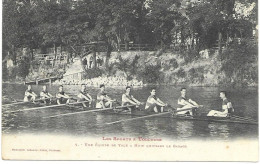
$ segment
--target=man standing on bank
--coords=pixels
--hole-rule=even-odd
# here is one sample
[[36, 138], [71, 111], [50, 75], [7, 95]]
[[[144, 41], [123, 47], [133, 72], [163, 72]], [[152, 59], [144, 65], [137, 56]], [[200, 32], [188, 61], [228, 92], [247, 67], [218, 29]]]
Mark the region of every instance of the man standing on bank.
[[158, 112], [162, 112], [164, 111], [164, 107], [167, 106], [167, 103], [162, 102], [157, 96], [156, 98], [156, 89], [152, 89], [151, 91], [151, 95], [148, 97], [145, 108], [145, 111], [150, 112], [152, 111], [158, 113]]
[[[199, 105], [194, 101], [193, 100], [186, 97], [186, 88], [181, 88], [181, 95], [178, 99], [178, 103], [177, 101], [178, 106], [177, 111], [176, 110], [177, 114], [177, 115], [184, 114], [186, 114], [193, 115], [195, 110], [200, 106], [201, 105]], [[179, 113], [178, 110], [181, 110]]]
[[225, 91], [221, 91], [220, 93], [220, 97], [222, 100], [222, 111], [212, 110], [207, 114], [207, 116], [222, 117], [228, 117], [230, 113], [234, 112], [234, 109], [231, 102], [226, 98], [226, 93]]

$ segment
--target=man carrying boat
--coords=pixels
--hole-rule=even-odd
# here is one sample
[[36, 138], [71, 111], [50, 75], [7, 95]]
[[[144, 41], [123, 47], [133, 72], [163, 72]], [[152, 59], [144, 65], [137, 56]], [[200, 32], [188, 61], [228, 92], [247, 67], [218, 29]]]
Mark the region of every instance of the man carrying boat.
[[43, 89], [40, 93], [40, 100], [41, 98], [45, 105], [46, 104], [48, 103], [51, 104], [51, 98], [53, 97], [47, 90], [46, 84], [45, 86], [44, 84]]
[[97, 95], [97, 99], [96, 108], [112, 108], [114, 100], [107, 95], [105, 91], [105, 86], [106, 85], [102, 84], [100, 86], [100, 91]]
[[64, 103], [68, 104], [70, 101], [71, 97], [66, 94], [65, 93], [63, 90], [63, 86], [61, 86], [63, 85], [59, 86], [59, 91], [56, 95], [57, 100], [57, 104], [66, 104]]
[[84, 101], [88, 101], [89, 102], [84, 102], [81, 104], [85, 107], [89, 106], [90, 107], [91, 107], [92, 99], [92, 97], [88, 94], [86, 90], [86, 86], [82, 84], [81, 87], [80, 93], [77, 95], [78, 99], [78, 102]]
[[28, 85], [28, 87], [26, 91], [25, 90], [24, 102], [26, 102], [30, 101], [34, 102], [37, 96], [37, 94], [35, 94], [32, 90], [32, 89], [31, 85]]
[[177, 114], [177, 115], [184, 114], [186, 114], [193, 115], [195, 110], [200, 106], [194, 101], [186, 97], [186, 88], [181, 88], [181, 95], [178, 99], [178, 103], [177, 101], [178, 106], [177, 111], [176, 110]]
[[234, 109], [231, 102], [226, 98], [226, 93], [225, 91], [221, 91], [220, 93], [220, 97], [223, 101], [222, 102], [222, 111], [212, 110], [207, 114], [207, 116], [222, 117], [228, 117], [231, 112], [234, 112]]
[[167, 106], [167, 103], [162, 102], [157, 96], [156, 98], [156, 90], [154, 89], [151, 90], [151, 94], [148, 98], [145, 106], [145, 111], [149, 112], [153, 111], [151, 112], [157, 112], [155, 113], [162, 112], [164, 111], [164, 107]]
[[[137, 107], [138, 108], [141, 104], [141, 102], [134, 98], [134, 96], [130, 94], [131, 90], [131, 87], [129, 86], [126, 87], [126, 91], [122, 96], [122, 106], [126, 106], [133, 105], [133, 107]], [[131, 108], [127, 108], [130, 110], [131, 110]]]

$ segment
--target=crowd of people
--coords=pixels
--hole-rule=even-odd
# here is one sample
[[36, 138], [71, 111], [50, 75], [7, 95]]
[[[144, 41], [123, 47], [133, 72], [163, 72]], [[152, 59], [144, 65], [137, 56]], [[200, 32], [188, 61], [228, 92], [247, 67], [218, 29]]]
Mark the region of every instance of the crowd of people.
[[113, 76], [109, 77], [103, 76], [99, 76], [99, 77], [88, 79], [81, 80], [71, 79], [63, 79], [55, 81], [54, 84], [63, 85], [79, 85], [84, 84], [88, 86], [98, 87], [102, 84], [103, 84], [110, 87], [121, 86], [128, 86], [141, 87], [144, 85], [142, 81], [138, 81], [137, 79], [127, 80], [125, 77], [121, 76]]

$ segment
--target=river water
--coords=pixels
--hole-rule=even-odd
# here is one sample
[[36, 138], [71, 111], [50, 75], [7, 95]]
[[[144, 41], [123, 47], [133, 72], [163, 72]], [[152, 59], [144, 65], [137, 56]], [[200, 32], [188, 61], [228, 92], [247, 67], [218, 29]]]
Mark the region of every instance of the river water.
[[[136, 116], [124, 115], [120, 115], [100, 113], [88, 113], [78, 114], [54, 118], [43, 118], [45, 117], [65, 113], [73, 112], [73, 109], [59, 107], [61, 108], [49, 108], [45, 109], [19, 112], [6, 114], [2, 112], [2, 132], [8, 134], [57, 134], [76, 136], [88, 136], [95, 137], [110, 136], [135, 137], [158, 138], [164, 138], [176, 140], [202, 139], [205, 140], [229, 140], [247, 138], [256, 139], [258, 136], [258, 125], [254, 125], [230, 123], [209, 122], [201, 121], [179, 120], [168, 118], [164, 118], [154, 117], [119, 123], [111, 125], [104, 125], [107, 123], [124, 119], [134, 118]], [[219, 97], [220, 90], [226, 90], [228, 94], [227, 96], [234, 106], [236, 115], [253, 118], [258, 120], [258, 93], [257, 88], [236, 89], [213, 87], [187, 87], [187, 96], [205, 107], [201, 110], [217, 109], [221, 108], [222, 101]], [[175, 107], [177, 106], [177, 100], [180, 95], [180, 90], [181, 86], [156, 86], [157, 96], [162, 100]], [[6, 98], [19, 100], [23, 99], [24, 92], [26, 89], [26, 85], [10, 84], [2, 84], [2, 96]], [[132, 93], [138, 100], [145, 102], [150, 93], [152, 86], [148, 86], [141, 88], [133, 88]], [[114, 98], [120, 101], [124, 88], [106, 88], [109, 95]], [[65, 92], [75, 96], [80, 89], [80, 85], [70, 86], [64, 85]], [[2, 111], [22, 109], [34, 107], [31, 105], [17, 105], [15, 106], [3, 107]], [[91, 96], [95, 99], [99, 88], [87, 88]], [[58, 86], [48, 86], [49, 92], [54, 95], [58, 91]], [[32, 87], [37, 94], [42, 90], [42, 85]], [[3, 105], [7, 99], [3, 98]]]

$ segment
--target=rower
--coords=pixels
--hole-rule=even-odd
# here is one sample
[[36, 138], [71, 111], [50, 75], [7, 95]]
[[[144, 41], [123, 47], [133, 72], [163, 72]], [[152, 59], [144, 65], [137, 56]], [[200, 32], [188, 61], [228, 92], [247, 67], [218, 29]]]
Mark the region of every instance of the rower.
[[222, 117], [228, 117], [230, 113], [234, 112], [234, 109], [231, 102], [227, 99], [226, 94], [226, 92], [225, 91], [221, 91], [220, 93], [220, 97], [223, 101], [222, 102], [222, 111], [212, 110], [207, 114], [207, 116]]
[[43, 89], [40, 93], [40, 99], [44, 99], [42, 101], [45, 103], [43, 104], [47, 104], [47, 103], [51, 104], [51, 97], [53, 97], [47, 90], [47, 86], [45, 85], [44, 84]]
[[[141, 104], [141, 102], [134, 98], [134, 96], [130, 94], [131, 90], [131, 87], [129, 86], [126, 87], [126, 91], [122, 96], [122, 106], [133, 105], [134, 105], [138, 108]], [[131, 108], [127, 108], [130, 110], [131, 110]]]
[[91, 107], [92, 99], [92, 97], [88, 94], [86, 90], [86, 86], [83, 84], [82, 83], [80, 92], [77, 96], [78, 98], [78, 102], [84, 101], [88, 101], [89, 102], [84, 102], [81, 104], [85, 107], [89, 106], [90, 107]]
[[162, 102], [157, 96], [156, 98], [156, 90], [154, 89], [151, 90], [151, 94], [148, 98], [146, 103], [145, 110], [148, 112], [153, 111], [157, 113], [159, 112], [159, 108], [161, 113], [162, 112], [164, 111], [164, 107], [167, 106], [167, 103]]
[[30, 101], [34, 102], [37, 96], [37, 94], [35, 94], [32, 90], [32, 89], [31, 85], [28, 85], [28, 87], [26, 91], [25, 90], [24, 102], [26, 102]]
[[59, 87], [59, 91], [56, 95], [57, 100], [57, 104], [64, 104], [64, 103], [68, 104], [71, 98], [69, 98], [71, 97], [64, 93], [66, 92], [63, 91], [63, 87], [61, 84]]
[[102, 84], [100, 86], [100, 91], [97, 95], [97, 99], [96, 108], [112, 108], [114, 100], [107, 95], [105, 91], [105, 86], [106, 85]]
[[[177, 101], [178, 106], [177, 110], [177, 115], [180, 114], [186, 114], [193, 115], [195, 110], [200, 106], [194, 101], [193, 100], [186, 97], [186, 88], [181, 88], [181, 95], [178, 99], [178, 103]], [[182, 111], [178, 112], [178, 110], [183, 110], [185, 111]], [[188, 110], [189, 108], [191, 110]], [[187, 110], [185, 110], [186, 108]]]

